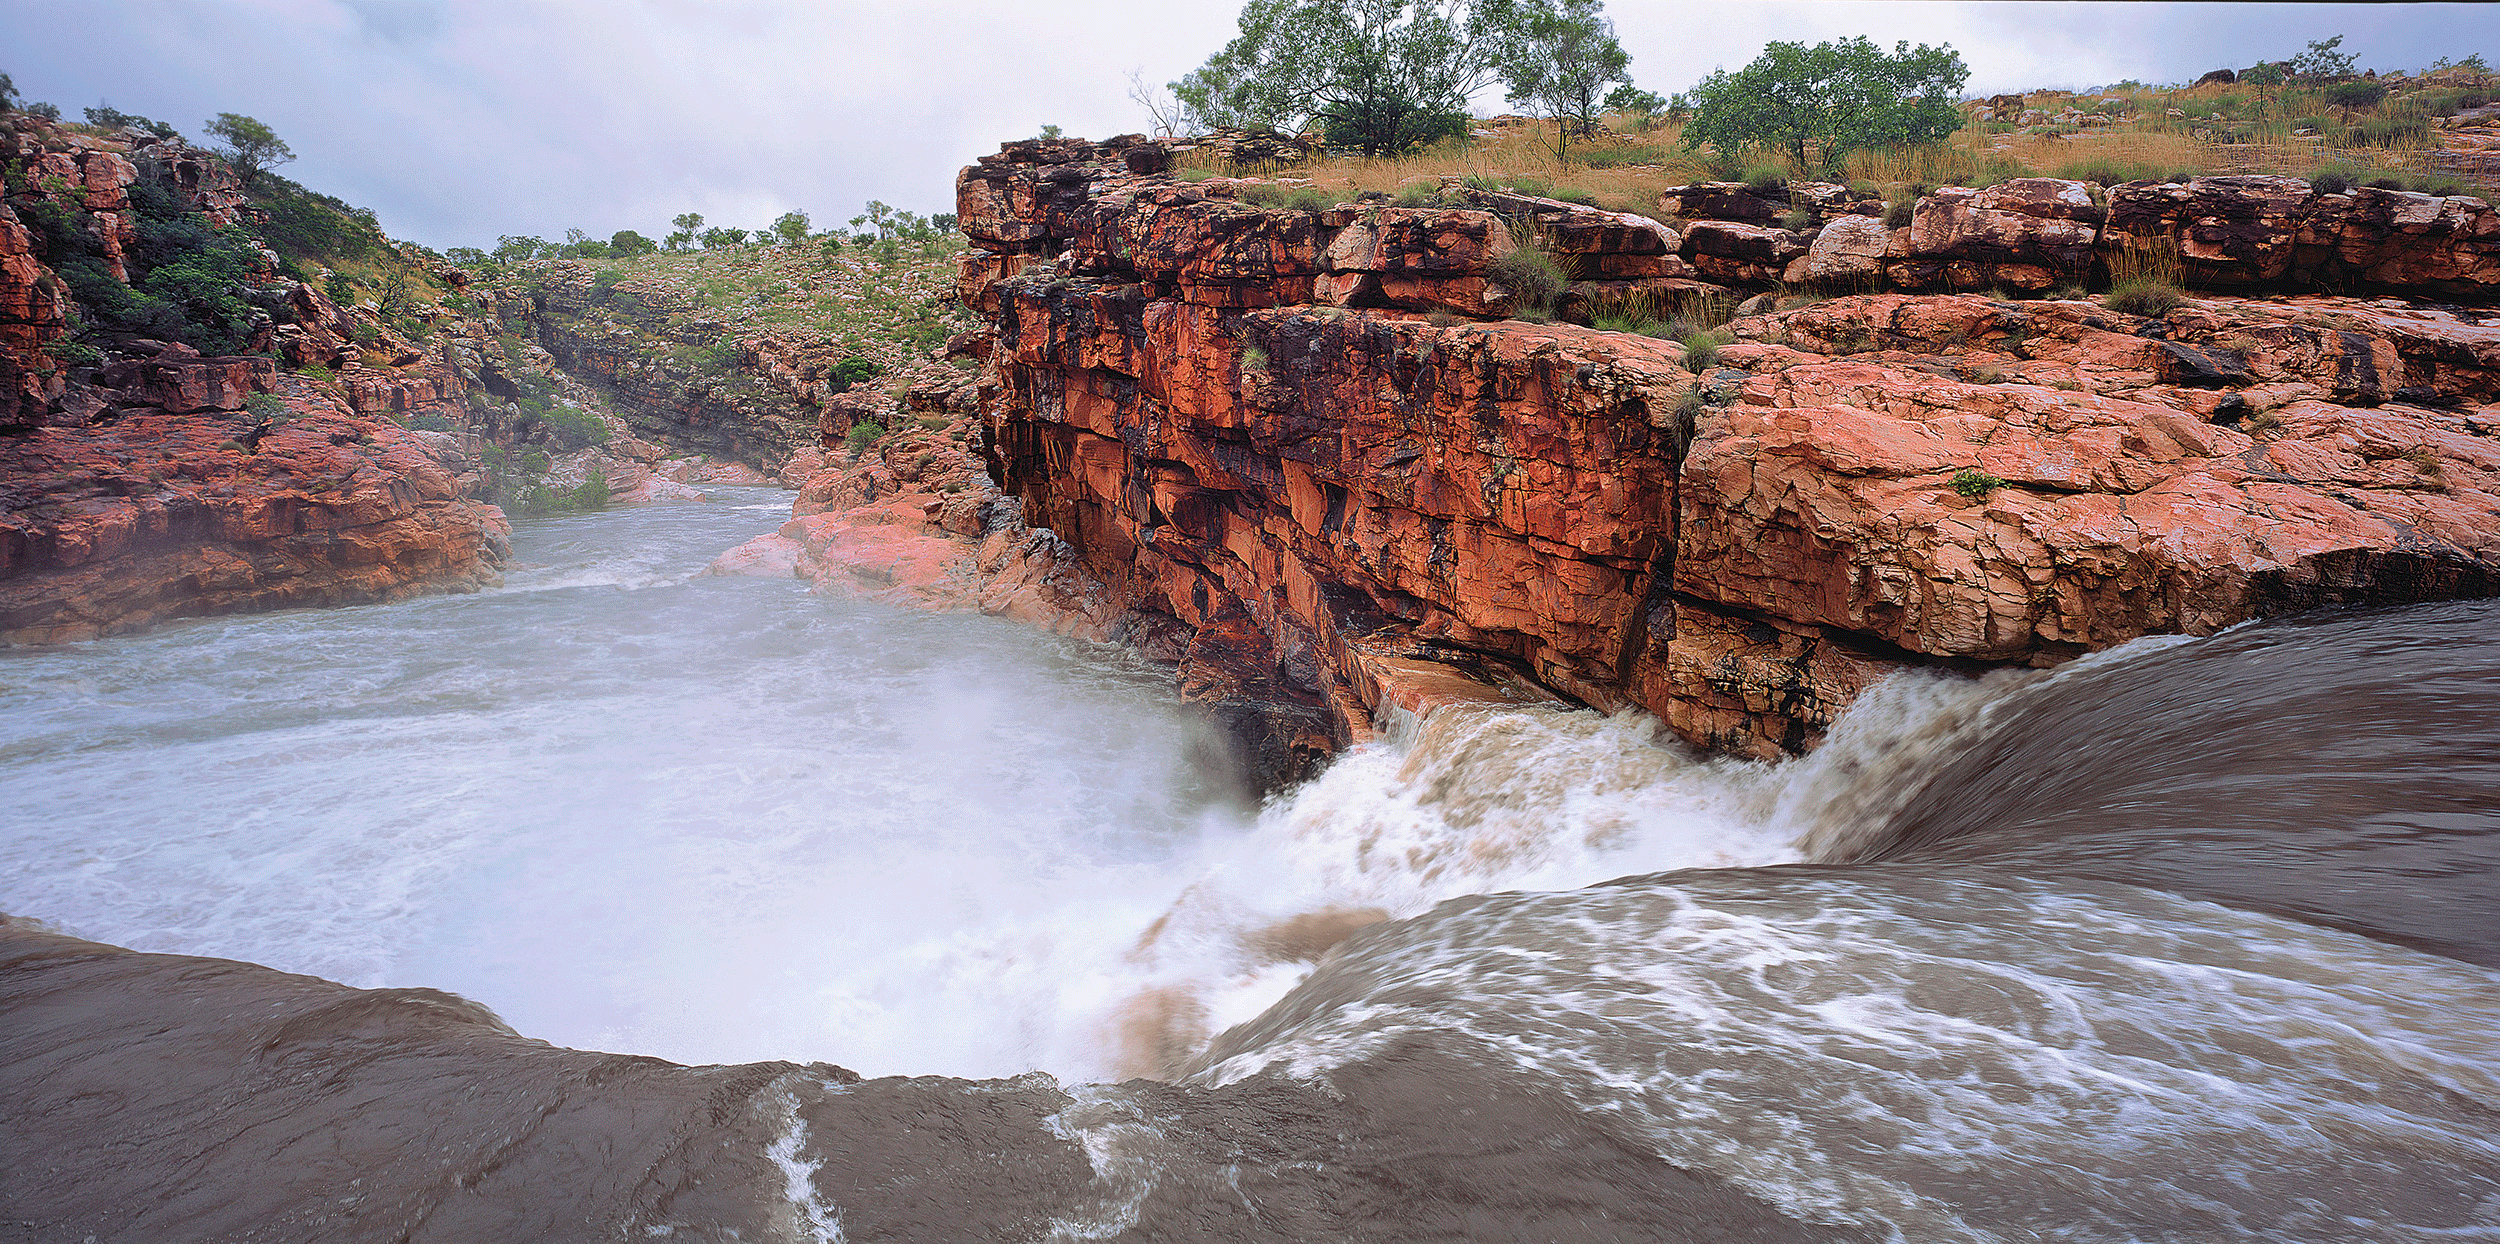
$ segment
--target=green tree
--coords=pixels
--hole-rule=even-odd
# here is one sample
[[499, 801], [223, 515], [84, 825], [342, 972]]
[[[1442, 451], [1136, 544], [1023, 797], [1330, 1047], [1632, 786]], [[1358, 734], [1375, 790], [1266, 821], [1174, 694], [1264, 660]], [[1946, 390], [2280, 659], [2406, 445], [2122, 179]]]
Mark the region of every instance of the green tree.
[[777, 217], [772, 223], [772, 230], [784, 245], [794, 246], [805, 240], [810, 230], [809, 216], [804, 212], [794, 210]]
[[2355, 76], [2358, 72], [2354, 56], [2339, 50], [2345, 36], [2338, 35], [2325, 40], [2309, 42], [2305, 51], [2290, 58], [2287, 68], [2293, 77], [2308, 81], [2331, 80]]
[[633, 230], [618, 230], [609, 241], [609, 254], [618, 257], [630, 257], [652, 253], [658, 249], [657, 243]]
[[675, 231], [666, 236], [666, 244], [669, 250], [685, 250], [698, 239], [705, 222], [702, 214], [689, 212], [674, 217], [672, 223]]
[[743, 229], [720, 227], [712, 227], [704, 230], [700, 236], [701, 245], [706, 249], [718, 249], [742, 245], [748, 240], [749, 232]]
[[292, 160], [295, 154], [268, 126], [250, 117], [232, 113], [220, 113], [205, 126], [207, 136], [221, 140], [223, 145], [213, 149], [226, 158], [247, 186], [269, 167]]
[[1469, 95], [1500, 78], [1500, 58], [1513, 34], [1519, 8], [1532, 0], [1249, 0], [1239, 15], [1239, 36], [1171, 89], [1190, 113], [1212, 125], [1300, 131], [1317, 122], [1334, 144], [1359, 148], [1367, 156], [1391, 154], [1462, 128]]
[[115, 108], [106, 101], [100, 101], [98, 105], [85, 108], [84, 115], [89, 124], [112, 130], [135, 126], [162, 139], [173, 139], [179, 137], [179, 131], [169, 124]]
[[1898, 42], [1890, 54], [1862, 36], [1813, 46], [1773, 41], [1756, 60], [1734, 73], [1715, 71], [1690, 91], [1694, 111], [1682, 134], [1688, 150], [1707, 142], [1729, 155], [1749, 146], [1784, 152], [1799, 169], [1808, 167], [1808, 150], [1815, 149], [1825, 167], [1836, 166], [1850, 151], [1938, 142], [1958, 128], [1962, 118], [1953, 104], [1970, 71], [1949, 44], [1935, 47]]
[[10, 76], [0, 72], [0, 110], [6, 110], [16, 105], [18, 93]]
[[1600, 0], [1560, 0], [1549, 8], [1520, 7], [1498, 63], [1511, 103], [1535, 106], [1557, 122], [1557, 156], [1566, 163], [1568, 142], [1575, 134], [1584, 138], [1594, 134], [1611, 85], [1627, 82], [1629, 55], [1618, 45], [1612, 22], [1602, 14]]
[[491, 255], [497, 262], [507, 264], [515, 262], [551, 256], [556, 249], [554, 245], [538, 237], [526, 235], [503, 235], [498, 238], [498, 246]]

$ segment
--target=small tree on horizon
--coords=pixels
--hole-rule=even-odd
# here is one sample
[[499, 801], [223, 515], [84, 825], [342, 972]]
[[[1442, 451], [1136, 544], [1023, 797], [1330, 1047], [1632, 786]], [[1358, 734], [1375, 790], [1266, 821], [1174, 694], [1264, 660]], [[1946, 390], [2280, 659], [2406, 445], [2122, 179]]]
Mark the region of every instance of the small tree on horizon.
[[802, 211], [793, 210], [778, 217], [772, 222], [772, 230], [784, 245], [795, 246], [806, 239], [810, 231], [809, 215]]
[[1611, 20], [1602, 15], [1600, 0], [1560, 0], [1551, 8], [1521, 10], [1500, 61], [1500, 72], [1509, 89], [1508, 100], [1538, 108], [1557, 123], [1557, 159], [1567, 164], [1567, 144], [1574, 134], [1584, 138], [1594, 134], [1611, 85], [1627, 82], [1629, 56], [1618, 43]]
[[268, 126], [250, 117], [232, 113], [221, 113], [205, 125], [205, 133], [224, 144], [213, 149], [227, 160], [247, 186], [254, 183], [269, 167], [295, 159], [294, 153]]
[[2354, 77], [2358, 72], [2354, 56], [2339, 50], [2345, 37], [2338, 35], [2327, 39], [2309, 42], [2305, 51], [2290, 58], [2286, 65], [2292, 77], [2311, 82]]
[[675, 231], [666, 236], [665, 242], [668, 249], [674, 251], [687, 249], [696, 242], [704, 225], [704, 217], [699, 213], [689, 212], [673, 217], [672, 222]]

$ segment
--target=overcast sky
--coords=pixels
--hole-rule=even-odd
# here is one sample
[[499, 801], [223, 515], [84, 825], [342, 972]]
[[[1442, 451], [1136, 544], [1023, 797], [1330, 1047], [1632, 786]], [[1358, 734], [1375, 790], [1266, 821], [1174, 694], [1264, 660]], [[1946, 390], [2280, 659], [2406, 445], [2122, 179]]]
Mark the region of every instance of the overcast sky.
[[[1131, 70], [1158, 84], [1190, 71], [1233, 35], [1239, 0], [924, 0], [918, 3], [776, 3], [736, 0], [0, 0], [0, 65], [27, 99], [56, 102], [72, 120], [98, 101], [173, 124], [197, 141], [205, 118], [231, 110], [268, 123], [299, 156], [284, 172], [310, 187], [374, 209], [390, 234], [432, 246], [492, 246], [498, 234], [665, 233], [670, 216], [693, 209], [718, 223], [754, 228], [795, 207], [823, 226], [846, 221], [870, 198], [924, 213], [952, 210], [952, 173], [975, 156], [1053, 123], [1086, 138], [1146, 129], [1144, 113], [1127, 98]], [[1954, 44], [1972, 68], [1971, 93], [2191, 79], [2208, 69], [2290, 56], [2310, 40], [2340, 33], [2365, 68], [2409, 69], [2478, 52], [2500, 65], [2500, 6], [2036, 3], [1670, 3], [1618, 0], [1609, 8], [1638, 84], [1664, 95], [1754, 58], [1766, 40], [1816, 41], [1853, 35]], [[1498, 90], [1479, 109], [1499, 111]]]

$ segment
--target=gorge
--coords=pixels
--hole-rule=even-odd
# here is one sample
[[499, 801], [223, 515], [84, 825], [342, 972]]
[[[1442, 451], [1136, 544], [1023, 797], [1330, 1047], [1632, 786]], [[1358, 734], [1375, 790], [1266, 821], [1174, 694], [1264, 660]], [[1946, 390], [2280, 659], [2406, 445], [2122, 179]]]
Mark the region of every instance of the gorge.
[[[0, 883], [0, 1239], [1411, 1240], [2455, 1240], [2500, 1228], [2500, 325], [2500, 217], [2478, 199], [2229, 176], [2099, 187], [2038, 177], [1925, 195], [1901, 228], [1842, 187], [1790, 186], [1791, 230], [1739, 183], [1680, 186], [1649, 217], [1452, 181], [1429, 203], [1260, 204], [1260, 179], [1172, 177], [1168, 143], [1012, 142], [961, 175], [959, 301], [979, 325], [889, 387], [848, 391], [830, 353], [733, 335], [725, 380], [678, 355], [656, 287], [547, 262], [507, 289], [478, 280], [421, 345], [295, 281], [257, 359], [164, 349], [83, 369], [46, 354], [66, 306], [2, 211], [13, 409], [0, 750], [11, 821]], [[698, 490], [704, 502], [510, 517], [482, 497], [487, 451], [525, 452], [517, 415], [541, 390], [603, 421], [601, 487]], [[1744, 298], [1713, 348], [1568, 322], [1612, 298]], [[2173, 256], [2197, 291], [2156, 315], [2058, 294], [2140, 251]], [[1500, 261], [1542, 248], [1575, 278], [1552, 321], [1528, 317]]]

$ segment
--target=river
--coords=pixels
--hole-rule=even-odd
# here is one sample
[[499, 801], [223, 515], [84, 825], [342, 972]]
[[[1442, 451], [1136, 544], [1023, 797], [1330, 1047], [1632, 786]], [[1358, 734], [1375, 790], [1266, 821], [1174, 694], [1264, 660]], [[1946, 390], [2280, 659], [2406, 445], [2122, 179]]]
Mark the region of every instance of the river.
[[[711, 556], [787, 515], [787, 493], [714, 488], [712, 503], [524, 521], [503, 589], [385, 606], [195, 621], [95, 643], [0, 653], [0, 909], [79, 939], [264, 965], [422, 1001], [448, 990], [532, 1039], [747, 1074], [737, 1111], [708, 1098], [724, 1161], [767, 1188], [725, 1209], [624, 1184], [580, 1196], [611, 1224], [711, 1238], [742, 1213], [769, 1239], [2500, 1239], [2500, 607], [2484, 602], [2278, 620], [2203, 640], [2145, 640], [2050, 673], [1894, 680], [1857, 705], [1814, 757], [1775, 766], [1693, 757], [1638, 715], [1447, 709], [1261, 802], [1227, 766], [1224, 742], [1142, 661], [999, 621], [824, 599], [792, 582], [701, 575]], [[131, 1017], [164, 995], [122, 983], [44, 1037], [0, 1035], [0, 1065], [129, 1077]], [[436, 1079], [364, 1083], [353, 1126], [332, 1096], [287, 1108], [288, 1127], [496, 1130], [477, 1091], [446, 1107]], [[199, 1210], [61, 1220], [62, 1238], [221, 1238]], [[16, 1189], [20, 1204], [105, 1204], [136, 1180], [119, 1157]], [[375, 1218], [319, 1238], [460, 1238], [439, 1202]], [[558, 1057], [495, 1047], [527, 1072], [467, 1059], [453, 1080], [539, 1093]], [[338, 1042], [375, 1040], [363, 1022], [292, 1027], [266, 1042], [335, 1068]], [[656, 1114], [704, 1078], [642, 1059], [624, 1095]], [[506, 1039], [468, 1010], [390, 1046]], [[270, 1000], [317, 988], [244, 973], [192, 993]], [[87, 1098], [0, 1075], [0, 1107]], [[113, 1126], [90, 1120], [43, 1133], [118, 1154]], [[200, 1169], [276, 1153], [241, 1131]], [[618, 1183], [581, 1158], [540, 1178]], [[928, 1169], [971, 1162], [951, 1200]], [[583, 1122], [621, 1152], [638, 1130]], [[512, 1204], [573, 1203], [544, 1182]]]

